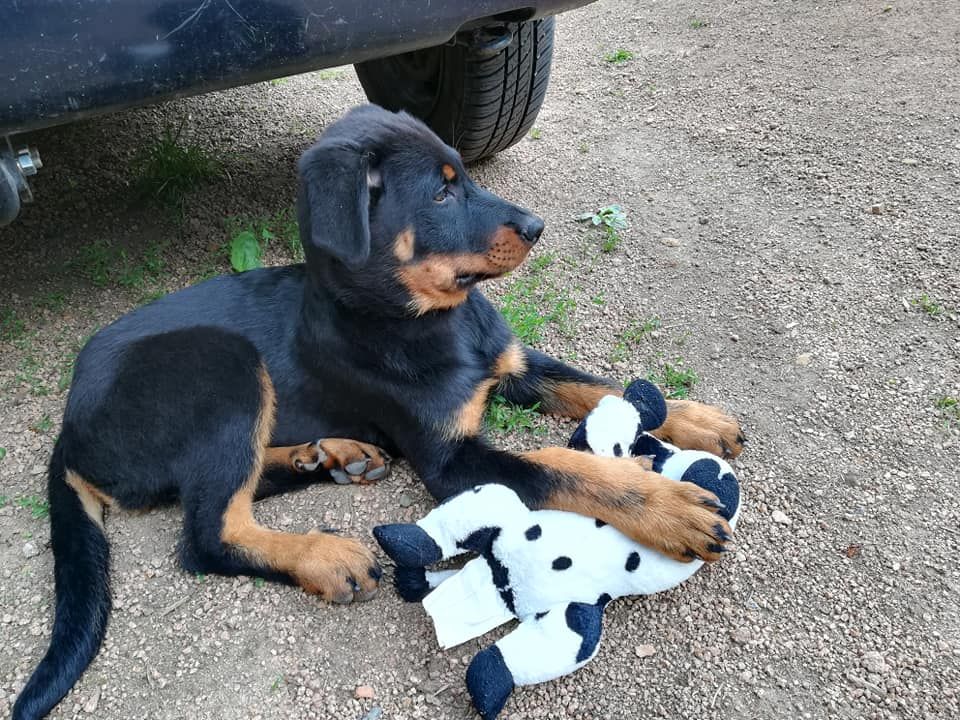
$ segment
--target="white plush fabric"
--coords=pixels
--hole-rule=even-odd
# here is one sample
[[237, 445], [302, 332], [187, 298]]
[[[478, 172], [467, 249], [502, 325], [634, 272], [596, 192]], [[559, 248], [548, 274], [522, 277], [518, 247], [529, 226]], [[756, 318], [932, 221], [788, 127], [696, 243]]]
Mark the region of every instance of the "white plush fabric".
[[[448, 559], [469, 550], [479, 553], [461, 571], [426, 572], [426, 586], [433, 588], [422, 603], [433, 621], [439, 645], [447, 649], [481, 635], [515, 617], [521, 621], [517, 628], [475, 657], [466, 679], [475, 704], [484, 718], [495, 718], [513, 685], [537, 683], [565, 675], [585, 665], [598, 652], [604, 608], [609, 600], [626, 595], [655, 593], [674, 587], [689, 578], [704, 564], [699, 560], [683, 564], [632, 541], [616, 529], [595, 519], [568, 512], [528, 509], [514, 492], [503, 485], [480, 485], [441, 504], [417, 523]], [[586, 419], [585, 430], [588, 444], [597, 455], [628, 455], [641, 433], [640, 414], [628, 401], [608, 395]], [[733, 486], [729, 496], [737, 500], [729, 525], [735, 527], [739, 514], [739, 491], [731, 467], [721, 459], [700, 451], [684, 451], [648, 436], [641, 445], [654, 448], [663, 475], [679, 481], [694, 463], [703, 460], [720, 485]]]

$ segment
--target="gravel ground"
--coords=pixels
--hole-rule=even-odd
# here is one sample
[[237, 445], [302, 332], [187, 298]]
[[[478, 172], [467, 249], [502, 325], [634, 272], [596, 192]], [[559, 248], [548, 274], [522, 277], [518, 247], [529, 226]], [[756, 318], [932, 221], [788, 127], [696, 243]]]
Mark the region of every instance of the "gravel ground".
[[[554, 78], [533, 137], [473, 170], [482, 183], [544, 215], [548, 229], [536, 255], [555, 255], [541, 276], [544, 288], [576, 302], [565, 321], [548, 324], [540, 347], [593, 371], [627, 378], [645, 374], [668, 360], [698, 373], [692, 397], [721, 404], [741, 418], [752, 441], [738, 463], [747, 498], [734, 555], [666, 595], [617, 601], [607, 613], [605, 642], [595, 662], [571, 677], [516, 692], [503, 715], [510, 718], [960, 718], [958, 571], [960, 417], [936, 402], [960, 396], [960, 247], [957, 200], [960, 189], [960, 10], [953, 0], [794, 2], [603, 1], [560, 19]], [[39, 202], [2, 235], [0, 369], [0, 599], [0, 716], [5, 713], [47, 643], [52, 607], [52, 560], [43, 508], [44, 466], [62, 412], [71, 354], [87, 334], [158, 291], [180, 288], [209, 271], [226, 271], [227, 216], [268, 217], [291, 207], [294, 158], [323, 127], [363, 96], [349, 67], [192, 99], [37, 134], [46, 165], [35, 186]], [[470, 718], [462, 676], [477, 644], [439, 652], [422, 609], [399, 602], [389, 589], [363, 607], [328, 607], [292, 588], [182, 573], [173, 558], [180, 512], [174, 508], [107, 519], [114, 556], [114, 615], [102, 653], [53, 716], [121, 718]], [[261, 503], [265, 523], [293, 531], [328, 524], [367, 538], [373, 524], [419, 517], [431, 503], [403, 465], [387, 480], [373, 487], [321, 487]], [[130, 207], [130, 164], [145, 140], [185, 119], [183, 138], [218, 156], [225, 172], [188, 196], [181, 220], [172, 212]], [[574, 215], [611, 202], [622, 203], [632, 223], [619, 248], [609, 254]], [[499, 436], [506, 447], [533, 447], [565, 440], [572, 424], [544, 418], [533, 429]], [[141, 280], [118, 272], [155, 246], [161, 260]], [[625, 342], [623, 331], [656, 316], [662, 327]], [[266, 262], [291, 262], [283, 242], [272, 243]], [[632, 50], [634, 59], [615, 65], [603, 59], [617, 48]], [[510, 279], [488, 290], [502, 299]], [[354, 697], [361, 684], [372, 689], [373, 698]]]

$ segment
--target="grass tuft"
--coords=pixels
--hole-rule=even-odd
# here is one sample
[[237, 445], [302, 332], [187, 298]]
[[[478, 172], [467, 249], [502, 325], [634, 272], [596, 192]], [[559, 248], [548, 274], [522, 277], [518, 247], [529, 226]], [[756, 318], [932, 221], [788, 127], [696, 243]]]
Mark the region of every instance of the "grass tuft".
[[521, 430], [536, 433], [538, 429], [535, 422], [538, 415], [539, 402], [528, 409], [509, 402], [501, 395], [495, 395], [491, 400], [487, 408], [485, 422], [488, 428], [503, 432], [510, 432]]
[[664, 363], [656, 370], [648, 374], [647, 379], [656, 384], [662, 389], [666, 398], [671, 399], [688, 399], [689, 393], [699, 380], [698, 374], [691, 369], [682, 367], [679, 360], [676, 365], [669, 363]]
[[618, 204], [613, 204], [602, 207], [594, 212], [582, 213], [575, 218], [579, 221], [591, 223], [595, 227], [602, 231], [601, 251], [605, 253], [609, 253], [615, 250], [620, 244], [622, 240], [620, 233], [628, 228], [629, 224], [624, 209]]
[[200, 146], [181, 143], [181, 135], [185, 120], [175, 132], [168, 128], [161, 136], [143, 150], [134, 161], [135, 180], [134, 187], [137, 198], [143, 201], [148, 201], [164, 207], [180, 208], [186, 195], [206, 182], [220, 176], [220, 166]]
[[625, 49], [619, 49], [605, 55], [604, 58], [608, 63], [615, 64], [619, 64], [630, 61], [634, 58], [634, 54], [630, 51]]
[[659, 329], [662, 325], [661, 320], [656, 317], [652, 317], [642, 322], [636, 322], [621, 332], [618, 337], [613, 349], [610, 354], [610, 359], [611, 363], [616, 363], [624, 360], [628, 357], [630, 350], [635, 349], [642, 339], [650, 333]]
[[537, 257], [530, 262], [530, 275], [515, 280], [508, 286], [502, 300], [501, 312], [518, 339], [525, 344], [536, 344], [542, 340], [545, 328], [552, 324], [558, 325], [563, 333], [568, 331], [569, 316], [576, 303], [566, 290], [556, 287], [546, 271], [556, 262], [556, 255], [549, 253]]

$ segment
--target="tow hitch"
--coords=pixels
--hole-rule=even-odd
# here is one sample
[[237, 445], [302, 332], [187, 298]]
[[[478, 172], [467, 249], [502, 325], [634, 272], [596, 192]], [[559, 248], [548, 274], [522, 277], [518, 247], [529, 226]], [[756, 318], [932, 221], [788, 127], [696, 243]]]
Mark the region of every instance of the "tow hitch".
[[42, 164], [37, 148], [25, 147], [15, 151], [8, 137], [5, 149], [0, 149], [0, 228], [12, 222], [17, 217], [22, 202], [32, 202], [33, 196], [26, 178], [36, 175]]

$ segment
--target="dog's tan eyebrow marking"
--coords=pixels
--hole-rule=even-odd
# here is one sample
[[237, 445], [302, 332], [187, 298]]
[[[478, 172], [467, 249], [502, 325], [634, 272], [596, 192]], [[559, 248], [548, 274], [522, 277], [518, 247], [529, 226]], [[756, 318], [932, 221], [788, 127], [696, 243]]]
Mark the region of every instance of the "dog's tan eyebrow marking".
[[449, 164], [444, 164], [442, 167], [442, 172], [445, 179], [449, 182], [455, 180], [457, 175], [455, 169]]
[[414, 257], [415, 234], [412, 227], [408, 227], [397, 235], [395, 239], [393, 251], [396, 258], [402, 262], [408, 262]]

